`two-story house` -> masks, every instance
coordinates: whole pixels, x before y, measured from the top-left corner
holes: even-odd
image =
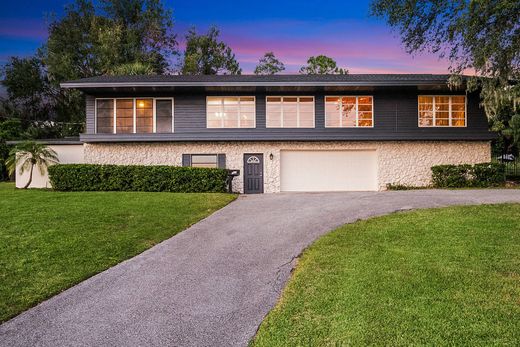
[[[248,75],[190,76],[102,76],[63,83],[61,87],[78,89],[86,94],[87,127],[80,140],[84,143],[84,154],[86,163],[109,164],[176,165],[237,169],[242,172],[234,181],[234,189],[247,193],[291,191],[327,191],[382,190],[390,183],[417,186],[429,185],[431,178],[431,165],[488,162],[490,158],[490,141],[495,135],[489,131],[486,115],[480,106],[478,93],[466,94],[464,87],[455,91],[447,87],[447,75],[413,74],[380,74],[352,75],[283,75],[261,76]]]

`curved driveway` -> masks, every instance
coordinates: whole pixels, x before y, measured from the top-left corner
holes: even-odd
[[[276,302],[294,264],[294,258],[317,237],[339,226],[356,220],[401,210],[452,205],[509,202],[520,202],[520,190],[420,190],[393,192],[311,193],[244,196],[194,226],[145,252],[81,283],[0,326],[0,346],[246,346],[264,317]]]

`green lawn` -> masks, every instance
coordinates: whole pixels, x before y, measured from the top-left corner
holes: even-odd
[[[263,322],[252,346],[266,346],[429,345],[516,346],[520,345],[520,204],[444,208],[400,213],[343,226],[320,239],[304,252],[294,273],[279,303]]]
[[[234,200],[236,196],[227,194],[200,194],[117,192],[74,192],[68,193],[39,190],[15,190],[12,184],[0,183],[0,323],[13,316],[81,281],[143,251],[176,234]]]

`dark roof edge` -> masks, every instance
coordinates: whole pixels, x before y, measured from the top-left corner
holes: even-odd
[[[315,82],[311,81],[279,82],[227,82],[223,81],[209,82],[175,82],[171,81],[165,82],[78,82],[64,82],[59,85],[63,88],[94,88],[133,87],[245,87],[265,87],[274,86],[287,87],[292,86],[296,87],[307,86],[314,87],[337,86],[410,86],[447,84],[447,81],[443,79],[437,80],[423,80],[391,81],[375,81],[371,82],[355,81],[350,82],[332,81],[319,81]]]
[[[47,145],[83,145],[83,140],[82,142],[78,136],[74,138],[50,139],[46,139],[26,140],[18,140],[6,141],[6,144],[10,145],[14,145],[28,141],[35,141],[35,142]]]

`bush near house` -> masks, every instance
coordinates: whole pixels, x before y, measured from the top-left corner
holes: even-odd
[[[470,165],[466,164],[458,165],[440,165],[432,167],[432,180],[434,188],[453,188],[476,187],[491,187],[503,185],[505,182],[505,170],[504,165],[497,163],[479,163],[481,164]]]
[[[199,192],[226,192],[226,182],[228,174],[226,169],[163,166],[138,166],[116,165],[74,164],[60,164],[49,167],[49,176],[53,189],[61,191],[137,191],[160,192],[180,192],[184,193]]]

